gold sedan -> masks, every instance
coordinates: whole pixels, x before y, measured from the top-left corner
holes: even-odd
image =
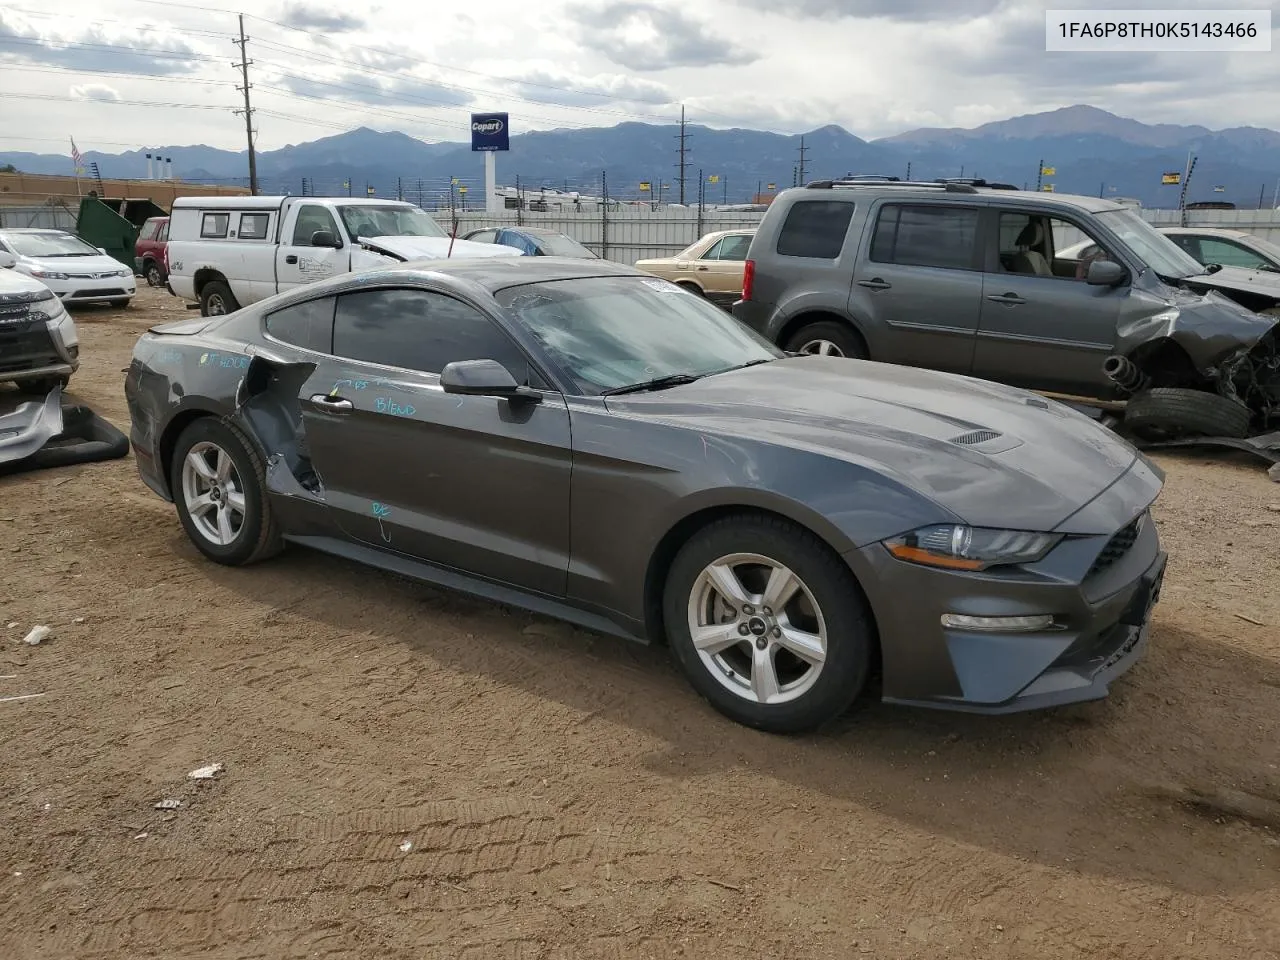
[[[710,232],[673,257],[637,260],[635,268],[677,283],[704,296],[712,302],[727,307],[740,297],[742,291],[744,263],[755,228]]]

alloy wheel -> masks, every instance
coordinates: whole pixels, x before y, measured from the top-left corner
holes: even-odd
[[[246,503],[240,476],[230,455],[223,448],[212,442],[205,441],[193,445],[187,454],[182,466],[182,491],[186,508],[194,526],[201,536],[217,546],[229,546],[238,537],[245,521]]]
[[[826,356],[843,357],[844,353],[833,341],[825,339],[814,339],[803,344],[800,348],[799,353]]]
[[[694,647],[708,672],[725,688],[743,699],[763,704],[785,703],[801,697],[814,686],[826,662],[828,643],[827,625],[812,592],[792,570],[772,559],[757,554],[737,553],[722,557],[705,567],[694,583],[688,603],[688,624]]]

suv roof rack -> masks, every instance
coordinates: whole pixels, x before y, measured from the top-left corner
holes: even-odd
[[[926,181],[907,181],[894,177],[847,177],[843,178],[812,181],[804,185],[806,189],[831,189],[839,187],[853,187],[877,185],[917,189],[940,189],[947,192],[966,193],[978,193],[977,186],[966,182],[953,182],[940,180]],[[981,185],[986,186],[985,181]]]
[[[877,185],[921,189],[921,188],[942,189],[948,192],[975,193],[981,188],[1000,190],[1018,190],[1017,185],[1000,182],[992,182],[979,178],[937,178],[933,180],[903,180],[897,176],[875,175],[851,175],[840,178],[812,181],[804,185],[808,189],[831,189],[837,187],[846,187]]]
[[[938,183],[957,184],[964,184],[976,187],[984,187],[989,189],[1012,190],[1016,190],[1020,189],[1016,185],[1002,182],[992,182],[979,178],[939,178]]]

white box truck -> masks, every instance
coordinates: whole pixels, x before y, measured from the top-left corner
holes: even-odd
[[[454,239],[432,216],[411,203],[387,200],[296,196],[177,197],[172,208],[166,258],[170,293],[199,305],[203,316],[224,314],[296,286],[344,273],[413,260],[452,257],[520,256],[520,252],[505,246]]]

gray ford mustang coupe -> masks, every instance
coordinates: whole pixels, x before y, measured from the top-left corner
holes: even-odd
[[[847,709],[875,673],[885,701],[994,713],[1096,699],[1141,655],[1166,562],[1150,512],[1164,475],[1132,447],[1084,415],[1033,394],[961,376],[849,359],[784,354],[717,308],[664,280],[601,259],[487,259],[409,263],[308,284],[230,314],[155,326],[138,341],[125,383],[142,481],[175,506],[188,536],[209,559],[229,566],[259,561],[294,543],[640,641],[669,643],[692,686],[716,708],[741,723],[776,732],[809,730]]]

